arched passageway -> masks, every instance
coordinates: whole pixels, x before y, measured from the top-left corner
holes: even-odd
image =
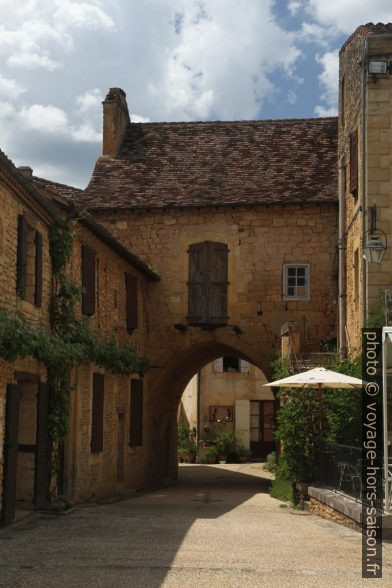
[[[267,378],[270,373],[270,360],[267,354],[263,355],[251,347],[243,343],[235,343],[231,345],[221,341],[216,337],[212,337],[203,341],[179,350],[175,355],[170,358],[164,366],[157,366],[151,370],[150,379],[150,392],[147,410],[150,417],[148,425],[149,454],[150,454],[148,478],[152,484],[168,483],[177,479],[177,415],[181,396],[189,381],[207,364],[223,356],[230,356],[242,359],[257,367]]]

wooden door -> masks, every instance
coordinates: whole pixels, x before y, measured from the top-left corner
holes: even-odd
[[[275,411],[275,402],[272,400],[266,400],[262,401],[250,401],[250,447],[253,457],[265,457],[274,450]]]
[[[40,509],[46,506],[48,498],[49,474],[49,444],[48,425],[49,403],[49,386],[45,382],[38,385],[37,406],[37,427],[36,448],[35,471],[35,478],[34,499],[35,509]]]
[[[124,482],[124,457],[125,441],[124,443],[125,435],[125,413],[118,413],[117,443],[117,482],[120,483]]]
[[[3,488],[1,523],[4,526],[12,523],[15,515],[16,493],[17,469],[18,443],[19,405],[19,389],[17,385],[11,384],[7,386],[6,403],[5,437],[4,450],[4,465]]]

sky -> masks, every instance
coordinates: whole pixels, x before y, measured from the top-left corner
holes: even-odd
[[[15,164],[32,166],[35,175],[83,188],[88,184],[94,164],[102,148],[102,102],[110,87],[121,87],[126,93],[131,120],[135,122],[296,118],[336,116],[337,110],[338,51],[345,40],[360,24],[392,21],[392,0],[35,0],[0,0],[0,147]]]

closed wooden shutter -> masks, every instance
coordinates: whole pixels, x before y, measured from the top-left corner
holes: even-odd
[[[188,322],[192,324],[206,323],[208,312],[207,306],[208,290],[208,263],[206,242],[191,244],[188,251],[189,255],[189,270],[188,293]]]
[[[228,274],[228,248],[226,244],[211,242],[209,245],[209,290],[208,301],[209,313],[208,322],[211,324],[226,324],[227,320],[227,296]]]
[[[93,378],[92,412],[91,439],[90,447],[92,453],[103,452],[103,435],[104,413],[104,374],[94,373]]]
[[[49,387],[47,383],[40,383],[38,388],[37,407],[37,428],[36,451],[35,486],[35,508],[38,509],[45,507],[48,499],[49,475],[49,442],[48,425],[49,403]]]
[[[188,252],[189,256],[188,306],[188,323],[198,325],[222,325],[227,323],[227,300],[228,272],[227,268],[228,258],[228,248],[226,244],[207,241],[190,245]]]
[[[12,523],[15,515],[16,497],[17,468],[18,446],[19,407],[19,389],[17,385],[11,384],[7,386],[6,403],[5,428],[4,451],[4,473],[2,503],[1,518],[1,524],[5,526]]]
[[[350,134],[350,191],[352,194],[356,195],[358,187],[358,131],[356,130]]]
[[[137,296],[137,277],[127,273],[125,273],[126,304],[126,325],[128,333],[132,333],[137,327],[137,303],[138,305]]]
[[[96,283],[96,278],[95,251],[82,244],[82,313],[90,316],[95,313]]]
[[[28,225],[24,215],[18,215],[18,232],[17,255],[17,270],[16,289],[17,293],[20,297],[25,298],[26,294],[27,259],[27,237]]]
[[[37,230],[35,240],[35,281],[34,304],[40,308],[42,305],[42,237],[41,235]]]
[[[142,436],[143,438],[143,380],[139,379],[131,379],[130,417],[130,433],[129,442],[130,446],[141,446],[143,443]]]

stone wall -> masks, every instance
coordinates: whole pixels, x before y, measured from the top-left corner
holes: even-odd
[[[146,380],[147,387],[148,439],[147,481],[154,484],[176,475],[176,418],[181,395],[190,379],[206,364],[223,355],[234,355],[250,361],[269,377],[271,360],[279,353],[281,325],[290,321],[301,324],[303,351],[316,351],[322,349],[323,344],[336,336],[337,284],[337,206],[333,204],[299,205],[193,209],[189,208],[165,210],[100,212],[96,216],[122,243],[150,264],[160,274],[161,282],[148,284],[146,300],[148,357],[154,365]],[[207,240],[228,244],[228,325],[211,331],[187,325],[188,248],[190,244]],[[310,264],[310,300],[283,300],[283,264],[289,262]]]
[[[346,173],[346,282],[347,296],[346,307],[349,350],[354,354],[358,352],[361,344],[360,331],[362,324],[362,300],[363,284],[362,261],[362,199],[363,191],[362,172],[363,168],[362,153],[362,115],[361,88],[364,41],[363,37],[357,36],[345,47],[340,56],[340,103],[339,126],[339,156],[345,151],[347,160]],[[370,229],[368,208],[376,203],[377,209],[377,227],[385,230],[389,243],[391,236],[391,166],[392,149],[391,134],[392,108],[392,76],[379,76],[375,81],[369,73],[366,77],[366,124],[365,133],[366,155],[366,227]],[[391,286],[392,278],[389,270],[391,257],[389,248],[381,265],[370,264],[366,268],[367,276],[366,299],[367,314],[371,313],[377,303],[380,291]],[[357,127],[358,131],[358,194],[355,198],[350,192],[350,151],[349,136]],[[392,40],[386,36],[382,39],[368,36],[368,59],[385,59],[386,52],[392,54]]]

